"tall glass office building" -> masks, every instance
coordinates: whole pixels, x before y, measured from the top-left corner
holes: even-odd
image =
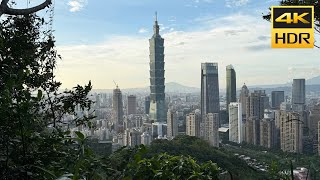
[[[219,113],[220,109],[219,94],[219,90],[218,69],[218,64],[216,63],[202,63],[201,66],[201,116],[203,120],[207,113]]]
[[[164,67],[165,63],[164,62],[164,39],[160,36],[159,31],[159,27],[157,19],[157,14],[156,16],[155,23],[153,27],[153,29],[154,33],[152,37],[149,41],[150,47],[149,46],[150,54],[150,92],[151,90],[150,99],[150,109],[149,113],[150,119],[151,120],[155,122],[165,123],[166,122],[167,112],[165,100],[165,80],[164,76],[165,72]]]

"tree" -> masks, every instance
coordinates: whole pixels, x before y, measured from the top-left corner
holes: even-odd
[[[280,0],[280,5],[283,6],[294,6],[298,5],[307,6],[314,6],[314,15],[315,19],[314,26],[316,33],[320,34],[320,1],[318,0],[282,0],[281,2]],[[271,13],[269,12],[268,14],[263,16],[263,19],[270,21],[271,17]],[[316,45],[315,43],[315,47],[320,48],[320,45]],[[271,8],[268,9],[271,10]]]
[[[55,179],[62,176],[69,177],[76,179],[103,179],[110,172],[103,162],[100,157],[96,156],[85,144],[86,139],[81,132],[76,131],[73,137],[67,125],[72,126],[85,126],[92,128],[91,120],[95,117],[91,114],[84,116],[78,116],[76,109],[78,106],[82,111],[89,110],[93,102],[87,97],[92,87],[90,82],[84,86],[78,85],[71,90],[60,92],[59,89],[61,83],[55,80],[54,71],[56,66],[56,62],[60,57],[55,50],[54,39],[50,30],[48,31],[41,27],[47,23],[41,18],[33,14],[22,16],[9,16],[0,22],[0,74],[0,175],[1,179]],[[65,117],[72,115],[77,117],[71,121],[66,121]]]
[[[117,168],[121,168],[122,170],[121,174],[115,174],[114,179],[155,179],[217,179],[220,173],[220,169],[216,164],[209,161],[203,163],[199,163],[189,156],[179,155],[180,156],[169,155],[166,153],[162,153],[154,155],[151,158],[143,156],[149,151],[143,144],[138,147],[130,148],[124,148],[118,151],[113,155],[117,156],[110,158],[121,163],[116,163]]]
[[[34,13],[47,7],[52,4],[52,0],[46,0],[42,3],[40,5],[29,8],[23,9],[18,9],[10,8],[8,4],[9,2],[9,0],[2,0],[0,6],[0,18],[3,14],[14,15],[26,15]]]

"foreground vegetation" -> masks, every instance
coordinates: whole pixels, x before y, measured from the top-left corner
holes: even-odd
[[[246,163],[227,151],[225,152],[217,148],[212,147],[205,141],[195,137],[187,136],[179,136],[170,141],[166,140],[159,140],[153,141],[151,145],[147,147],[145,147],[145,151],[141,154],[140,153],[141,158],[151,159],[155,157],[159,154],[165,153],[174,156],[180,156],[187,157],[191,156],[194,160],[200,164],[207,163],[211,161],[215,163],[219,168],[219,179],[267,179],[267,173],[260,172],[248,166]],[[137,148],[124,148],[117,151],[113,153],[110,157],[110,166],[114,169],[120,171],[126,168],[128,163],[134,160],[135,155],[137,152]]]

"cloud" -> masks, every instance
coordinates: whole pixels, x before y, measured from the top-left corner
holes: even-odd
[[[267,50],[271,50],[271,45],[269,44],[259,44],[257,45],[247,46],[247,49],[251,51],[256,51],[254,52],[258,51]]]
[[[269,39],[272,37],[268,36],[263,35],[259,36],[256,38],[261,41],[271,40]]]
[[[70,6],[70,7],[69,11],[72,12],[77,12],[82,10],[87,4],[87,0],[72,0],[68,2],[68,6]]]
[[[303,77],[307,79],[309,79],[320,75],[320,68],[319,64],[318,66],[312,65],[314,66],[302,65],[298,65],[300,66],[291,67],[293,66],[288,67],[288,75],[290,79],[300,78]]]
[[[176,17],[175,16],[171,16],[168,21],[171,22],[175,22],[176,21]]]
[[[149,31],[145,28],[140,28],[138,32],[141,33],[147,33]]]
[[[268,38],[271,30],[269,22],[264,21],[257,17],[241,14],[235,14],[220,18],[207,18],[207,21],[203,20],[197,23],[207,27],[200,30],[192,31],[165,31],[161,33],[165,41],[165,73],[166,82],[177,82],[191,86],[200,87],[199,75],[200,73],[200,64],[203,62],[217,62],[219,65],[219,76],[220,88],[225,88],[225,66],[232,64],[237,72],[237,83],[240,87],[244,82],[249,85],[264,84],[281,84],[289,80],[288,71],[288,67],[298,67],[302,64],[310,67],[318,63],[319,53],[317,49],[271,49]],[[92,79],[93,88],[106,89],[114,87],[113,80],[117,81],[121,88],[138,87],[144,87],[149,85],[149,44],[148,40],[150,36],[143,36],[114,36],[105,41],[98,44],[84,45],[79,45],[75,46],[71,45],[59,46],[58,51],[64,59],[58,63],[57,76],[63,83],[63,88],[69,88],[79,83],[82,84]]]
[[[243,29],[238,29],[240,30],[233,29],[231,30],[226,30],[224,31],[227,36],[230,36],[228,35],[232,36],[239,35],[239,33],[243,32],[247,32],[249,30]]]
[[[226,7],[230,7],[228,8],[234,7],[238,7],[243,6],[249,3],[249,0],[226,0]]]
[[[215,0],[194,0],[194,3],[203,3],[201,2],[207,3],[211,3]]]

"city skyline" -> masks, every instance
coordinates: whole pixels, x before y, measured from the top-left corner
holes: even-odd
[[[148,85],[148,39],[152,33],[152,17],[155,11],[159,11],[159,19],[162,23],[160,31],[165,40],[166,68],[167,66],[166,77],[167,82],[177,82],[194,87],[200,87],[198,64],[205,62],[215,62],[219,63],[219,87],[225,87],[225,72],[223,67],[231,63],[237,70],[238,80],[237,78],[238,89],[244,83],[251,85],[280,84],[288,82],[295,78],[309,78],[320,75],[320,67],[317,62],[319,55],[317,49],[270,49],[271,24],[262,19],[261,15],[267,13],[270,5],[276,5],[279,1],[271,1],[259,2],[250,0],[242,1],[232,0],[214,1],[210,0],[168,1],[150,1],[102,2],[82,0],[63,0],[55,3],[56,14],[54,22],[54,27],[58,53],[62,55],[63,60],[58,62],[58,66],[56,71],[58,80],[62,81],[62,88],[70,88],[77,84],[83,84],[91,80],[94,89],[114,89],[113,80],[119,83],[120,88],[129,88],[144,87]],[[100,6],[107,9],[103,11],[98,11]],[[37,4],[37,0],[31,2]],[[171,8],[167,9],[169,3]]]

